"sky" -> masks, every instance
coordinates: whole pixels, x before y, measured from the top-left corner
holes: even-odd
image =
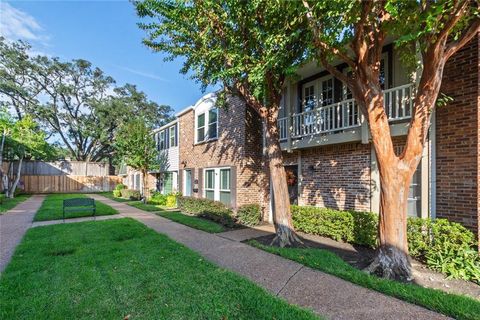
[[[32,52],[60,58],[62,60],[85,59],[114,78],[119,86],[128,83],[137,85],[138,89],[145,92],[150,99],[160,104],[170,105],[176,112],[194,104],[203,95],[198,84],[193,80],[179,73],[182,64],[180,60],[165,63],[163,53],[155,53],[141,43],[145,33],[136,26],[140,20],[136,15],[133,5],[128,1],[121,0],[99,1],[8,1],[0,0],[0,34],[10,40],[22,39],[28,41],[32,46]]]

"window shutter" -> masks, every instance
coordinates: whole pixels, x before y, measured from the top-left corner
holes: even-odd
[[[198,188],[197,197],[203,197],[203,168],[198,168]]]
[[[175,146],[178,146],[178,136],[179,132],[178,128],[178,124],[179,123],[175,124]]]
[[[237,208],[237,183],[236,166],[232,166],[231,168],[230,166],[230,184],[231,206],[235,211]]]
[[[165,138],[166,136],[165,143],[165,149],[168,149],[170,147],[169,142],[170,142],[169,137],[170,132],[168,131],[170,131],[168,127],[166,130],[165,128]]]
[[[178,185],[178,189],[177,191],[183,194],[183,186],[184,180],[183,178],[184,174],[184,170],[179,170],[178,173],[178,179],[177,183]]]
[[[195,171],[194,169],[190,169],[191,175],[191,184],[190,182],[191,188],[191,196],[194,196],[195,195],[194,191],[195,185],[194,183],[196,175],[195,176]]]

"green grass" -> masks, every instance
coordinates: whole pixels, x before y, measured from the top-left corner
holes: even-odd
[[[112,192],[100,192],[102,193],[98,193],[98,194],[103,196],[112,200],[114,200],[118,202],[130,202],[133,200],[123,198],[115,197]]]
[[[226,230],[223,226],[212,221],[208,220],[198,217],[186,215],[178,211],[163,211],[161,212],[156,212],[157,215],[164,217],[171,220],[193,228],[197,229],[211,233],[217,233],[222,232]]]
[[[379,278],[361,271],[355,268],[347,263],[335,254],[326,250],[309,248],[305,249],[293,248],[282,248],[267,246],[262,244],[254,240],[247,242],[253,246],[261,249],[298,262],[309,267],[325,272],[356,284],[413,303],[458,319],[480,319],[480,302],[468,297],[459,295],[449,294],[439,290],[424,288],[414,284],[401,283]]]
[[[53,220],[62,219],[63,207],[63,200],[73,198],[87,198],[88,196],[80,194],[51,194],[46,197],[42,205],[34,217],[34,221],[38,221]],[[95,201],[96,207],[96,216],[105,215],[110,215],[117,214],[118,211],[107,205],[99,201]],[[79,217],[92,216],[92,210],[86,210],[88,211],[70,212],[66,212],[66,218],[74,218]]]
[[[4,195],[0,195],[1,199],[0,200],[0,214],[1,214],[13,208],[20,203],[24,201],[30,197],[30,195],[19,195],[14,198],[5,198]]]
[[[156,205],[150,204],[146,204],[141,201],[133,201],[126,203],[129,205],[144,211],[152,212],[163,211],[162,207]]]
[[[131,219],[115,220],[54,225],[29,229],[0,280],[0,319],[122,319],[128,315],[130,319],[317,319],[312,312],[289,304],[274,296],[245,278],[216,266],[189,249]]]

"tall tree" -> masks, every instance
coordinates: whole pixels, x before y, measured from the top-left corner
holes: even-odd
[[[480,24],[478,2],[469,0],[411,1],[394,0],[320,1],[303,0],[302,15],[308,18],[313,39],[312,46],[314,56],[332,74],[346,84],[353,94],[368,122],[374,148],[377,157],[380,176],[380,195],[379,248],[376,258],[368,269],[385,277],[405,280],[411,278],[411,269],[408,257],[407,232],[407,200],[411,179],[420,161],[430,125],[431,114],[435,107],[441,84],[444,67],[447,60],[479,33]],[[379,79],[382,49],[387,39],[394,39],[397,46],[404,54],[404,61],[412,63],[418,68],[418,79],[409,129],[403,151],[399,156],[395,154],[382,90]],[[353,77],[348,77],[334,67],[332,60],[346,62],[353,72]],[[421,58],[417,66],[416,57]]]
[[[117,152],[117,156],[122,159],[123,163],[141,172],[143,183],[142,194],[145,198],[148,192],[148,172],[159,168],[159,153],[152,135],[152,127],[142,120],[137,118],[122,124],[115,138],[115,144]]]
[[[307,20],[295,16],[295,10],[285,1],[270,0],[258,1],[227,0],[222,2],[211,0],[185,1],[143,0],[135,3],[138,15],[144,19],[140,26],[149,35],[143,42],[152,49],[170,54],[170,60],[180,56],[186,58],[181,73],[189,73],[205,87],[209,85],[222,85],[224,90],[220,96],[224,102],[226,93],[240,95],[262,120],[266,127],[266,145],[274,202],[273,214],[276,236],[274,242],[282,246],[295,245],[299,240],[294,231],[291,216],[288,192],[277,123],[282,92],[287,77],[293,74],[294,66],[302,56],[304,49],[304,39],[302,35],[302,25]]]
[[[46,134],[32,118],[33,117],[27,115],[21,119],[11,124],[10,133],[6,138],[3,153],[10,162],[16,161],[16,172],[12,172],[12,176],[15,176],[15,178],[8,187],[6,196],[10,198],[14,197],[16,189],[20,180],[23,161],[27,159],[42,160],[49,160],[55,158],[55,151],[53,147],[46,142]]]
[[[64,147],[68,149],[72,157],[81,161],[99,161],[112,158],[114,151],[112,141],[115,131],[121,123],[134,117],[139,117],[150,123],[161,125],[170,119],[172,110],[169,106],[161,105],[149,100],[145,93],[138,90],[136,86],[129,84],[119,87],[114,87],[115,81],[89,62],[81,59],[65,62],[59,59],[42,56],[31,57],[28,53],[29,45],[23,42],[8,42],[0,37],[0,104],[6,106],[15,112],[19,120],[26,114],[32,114],[54,138],[60,139]]]

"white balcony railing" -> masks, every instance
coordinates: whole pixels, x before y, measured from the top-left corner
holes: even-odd
[[[293,114],[289,117],[280,118],[278,121],[280,140],[286,140],[290,131],[291,138],[298,138],[311,135],[333,133],[361,126],[361,115],[357,104],[354,99],[348,99],[340,102],[325,106],[318,107],[311,110]],[[412,113],[413,101],[413,85],[409,84],[385,90],[384,91],[384,99],[386,112],[390,121],[409,119]]]

